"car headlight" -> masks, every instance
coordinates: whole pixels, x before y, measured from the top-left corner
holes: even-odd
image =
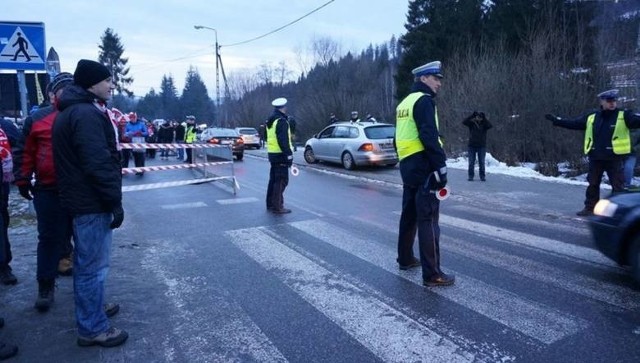
[[[612,217],[615,213],[618,207],[618,205],[606,199],[601,199],[603,200],[598,201],[594,208],[594,214],[599,216]]]

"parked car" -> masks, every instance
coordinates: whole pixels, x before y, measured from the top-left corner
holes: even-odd
[[[320,161],[339,163],[346,169],[351,170],[358,166],[371,165],[380,165],[395,166],[398,162],[398,157],[393,144],[393,138],[395,134],[395,126],[391,124],[375,122],[350,122],[336,122],[324,128],[324,129],[305,142],[304,158],[306,162],[311,164]]]
[[[257,129],[249,127],[237,127],[235,130],[239,133],[242,138],[244,142],[245,148],[249,148],[252,147],[258,149],[260,148],[260,137]]]
[[[232,153],[239,161],[243,159],[244,151],[244,142],[239,133],[233,129],[227,128],[212,127],[210,128],[205,128],[200,135],[200,141],[202,142],[220,145],[231,145],[232,149]]]
[[[595,244],[602,253],[620,265],[630,266],[633,277],[640,283],[640,192],[629,192],[615,195],[607,199],[601,199],[594,208],[594,215],[588,220]]]

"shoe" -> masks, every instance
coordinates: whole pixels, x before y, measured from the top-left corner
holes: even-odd
[[[4,343],[5,342],[0,342],[0,360],[4,360],[12,357],[16,355],[18,351],[18,347],[16,345]]]
[[[584,209],[576,213],[579,216],[589,216],[593,215],[593,211],[592,209],[584,208]]]
[[[17,282],[17,278],[13,275],[11,267],[8,265],[5,266],[0,268],[0,282],[5,285],[15,285]]]
[[[480,178],[481,181],[484,182],[487,180],[483,177],[484,178]]]
[[[398,261],[399,269],[402,270],[408,270],[412,268],[421,266],[421,264],[420,260],[414,257],[412,261],[409,264],[405,265],[399,263],[399,259],[396,259],[397,263]]]
[[[455,276],[442,273],[441,274],[432,276],[432,277],[427,280],[423,280],[423,285],[427,286],[428,287],[449,286],[454,284],[455,280]]]
[[[55,279],[44,279],[38,281],[39,287],[38,297],[37,298],[34,307],[40,312],[45,312],[49,310],[54,301],[55,283]]]
[[[291,210],[286,208],[275,209],[275,208],[270,211],[274,213],[275,214],[284,214],[291,213]]]
[[[110,318],[114,316],[118,313],[120,308],[119,304],[113,303],[106,303],[108,304],[104,304],[104,311],[107,317]]]
[[[143,176],[144,174],[144,172],[136,172],[135,175],[139,176]]]
[[[82,347],[85,347],[97,345],[104,347],[114,347],[123,344],[128,338],[128,334],[126,331],[118,329],[114,327],[110,327],[107,331],[100,334],[92,338],[90,338],[79,336],[77,339],[77,344]]]
[[[473,178],[468,178],[468,181],[472,181],[475,179]]]
[[[71,257],[64,257],[60,259],[58,266],[58,274],[62,276],[72,276],[73,274],[73,261]]]

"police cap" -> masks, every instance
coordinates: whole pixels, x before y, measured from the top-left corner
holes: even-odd
[[[412,74],[416,77],[424,76],[433,75],[439,78],[443,78],[441,71],[441,61],[433,61],[413,69]]]

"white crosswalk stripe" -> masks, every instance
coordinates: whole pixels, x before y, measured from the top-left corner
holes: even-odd
[[[459,362],[474,361],[473,352],[466,352],[450,340],[420,324],[393,307],[366,293],[360,288],[341,276],[331,272],[284,245],[259,228],[252,228],[226,232],[234,245],[280,279],[289,287],[381,359],[390,362],[406,362],[420,360],[429,357],[429,362]]]
[[[546,344],[550,344],[575,333],[588,326],[587,322],[579,318],[564,314],[551,307],[521,298],[510,292],[487,284],[471,277],[456,273],[456,285],[451,288],[431,289],[436,293],[525,335]],[[319,220],[292,222],[292,226],[321,240],[364,260],[422,286],[421,274],[417,271],[412,273],[399,272],[395,259],[396,255],[395,249],[367,240],[362,239],[343,229]]]

